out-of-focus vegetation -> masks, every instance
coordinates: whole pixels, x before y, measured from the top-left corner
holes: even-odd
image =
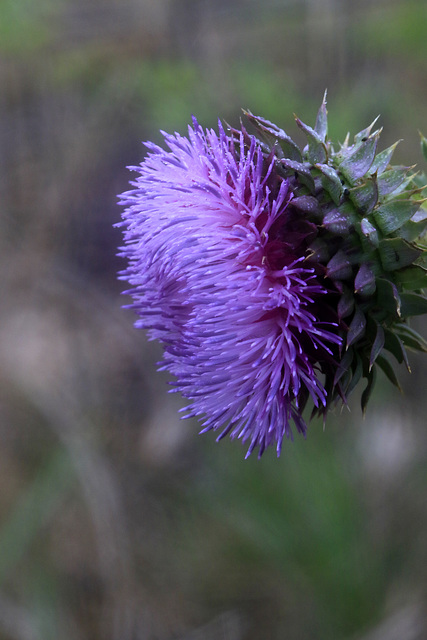
[[[424,1],[285,0],[209,2],[202,0],[2,0],[0,7],[0,252],[2,289],[0,308],[0,640],[258,640],[262,638],[300,640],[421,640],[427,636],[427,522],[426,363],[413,356],[413,375],[401,374],[405,395],[397,399],[387,387],[380,389],[364,422],[355,400],[324,428],[313,422],[307,439],[287,443],[279,461],[270,450],[261,461],[244,461],[241,445],[197,436],[197,424],[178,420],[179,398],[168,396],[165,376],[154,372],[160,350],[132,327],[133,315],[120,309],[122,287],[115,274],[123,265],[115,255],[121,233],[111,225],[120,219],[114,196],[125,189],[131,176],[125,167],[143,159],[142,139],[160,140],[159,129],[185,131],[193,112],[204,126],[215,126],[218,117],[236,125],[243,106],[298,134],[291,118],[294,112],[310,122],[327,86],[332,138],[343,140],[348,129],[358,131],[381,113],[383,147],[403,137],[395,159],[407,165],[422,163],[417,129],[427,132],[427,9]]]

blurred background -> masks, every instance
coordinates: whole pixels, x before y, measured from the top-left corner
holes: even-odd
[[[184,133],[193,112],[204,126],[215,126],[218,118],[237,125],[241,106],[276,122],[299,140],[292,113],[312,124],[327,86],[331,138],[342,141],[347,131],[358,132],[381,113],[382,149],[401,138],[394,160],[407,165],[422,164],[417,128],[427,133],[427,4],[422,0],[59,0],[0,0],[0,640],[332,640],[424,640],[427,636],[427,435],[427,362],[413,355],[411,375],[401,370],[402,397],[381,381],[364,421],[356,398],[327,423],[312,422],[307,439],[287,443],[278,461],[273,450],[245,462],[241,442],[216,444],[212,433],[199,438],[197,423],[179,420],[180,398],[168,395],[167,376],[154,372],[161,350],[133,327],[133,314],[121,309],[123,284],[115,276],[125,264],[115,255],[122,235],[112,226],[121,218],[115,195],[127,189],[131,173],[125,168],[144,159],[143,139],[160,140],[159,129]],[[415,327],[426,336],[427,326],[421,321]]]

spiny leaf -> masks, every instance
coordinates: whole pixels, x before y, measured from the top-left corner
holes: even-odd
[[[388,360],[380,354],[377,358],[376,363],[382,370],[385,374],[391,383],[395,386],[401,391],[402,391],[400,384],[397,378],[392,366]]]
[[[352,372],[349,368],[344,374],[340,380],[337,385],[337,389],[341,397],[344,404],[347,404],[348,400],[347,390],[352,378]]]
[[[349,196],[352,201],[358,208],[361,212],[366,214],[372,211],[378,200],[378,191],[377,178],[376,174],[372,174],[362,185],[353,188],[349,190]]]
[[[398,167],[394,166],[393,168],[381,174],[378,178],[378,187],[379,197],[381,198],[394,192],[400,187],[404,188],[409,184],[413,177],[407,177],[409,169],[408,167]]]
[[[308,187],[311,193],[315,193],[315,185],[314,180],[311,174],[309,165],[289,159],[285,158],[279,161],[279,166],[283,166],[283,168],[288,170],[287,176],[289,173],[297,173],[301,182]]]
[[[369,126],[359,132],[354,136],[354,140],[355,144],[357,144],[361,142],[364,142],[371,134],[372,129],[375,124],[379,120],[380,116],[378,115]]]
[[[421,193],[423,194],[423,198],[427,196],[426,189],[427,191],[427,177],[425,173],[423,172],[419,172],[415,174],[412,174],[412,182],[415,188],[421,189]]]
[[[420,207],[420,203],[412,200],[395,200],[383,204],[373,211],[373,217],[381,230],[386,236],[397,230],[410,220]]]
[[[318,199],[312,196],[305,195],[299,196],[291,200],[291,206],[296,208],[300,211],[304,213],[316,216],[321,215],[321,209]]]
[[[397,146],[402,140],[399,140],[386,149],[376,155],[371,167],[371,172],[376,172],[379,177],[385,170],[390,163],[391,158]]]
[[[423,237],[424,237],[427,231],[427,221],[419,222],[418,223],[410,221],[402,227],[399,233],[403,238],[409,242],[419,241]]]
[[[410,317],[417,315],[423,315],[427,313],[427,298],[421,295],[414,293],[402,293],[400,297],[401,297],[401,314],[403,318]]]
[[[409,241],[413,241],[418,239],[425,235],[427,230],[427,209],[425,205],[425,200],[422,200],[420,209],[416,212],[408,222],[399,230],[400,236]]]
[[[361,230],[363,234],[368,240],[372,246],[376,248],[379,246],[379,242],[378,233],[376,229],[367,218],[363,218],[361,222]]]
[[[362,394],[361,399],[361,406],[363,414],[365,414],[367,406],[375,384],[376,378],[376,369],[374,366],[369,372],[367,376],[367,384]]]
[[[296,125],[306,134],[308,141],[308,150],[307,157],[310,163],[314,164],[319,163],[326,163],[328,155],[326,147],[324,142],[317,132],[309,126],[302,122],[299,118],[295,117]]]
[[[419,248],[421,252],[421,255],[417,258],[416,263],[417,266],[421,266],[422,268],[427,269],[427,246],[425,245],[419,245]]]
[[[347,336],[347,347],[353,344],[359,339],[364,336],[366,327],[366,319],[365,315],[362,310],[358,307],[356,307],[355,313],[353,318],[350,324]]]
[[[362,360],[357,353],[353,359],[352,368],[353,370],[351,379],[345,391],[348,398],[356,387],[360,380],[362,376],[363,370],[363,364]]]
[[[400,309],[401,303],[399,293],[395,284],[389,280],[382,278],[376,278],[377,300],[377,304],[379,308],[395,315],[400,316]]]
[[[317,238],[310,244],[309,251],[307,258],[307,261],[311,262],[315,262],[323,264],[330,259],[330,249],[327,243],[323,239]]]
[[[338,303],[337,308],[338,316],[340,320],[347,317],[353,312],[355,303],[354,296],[350,289],[344,286],[343,292]]]
[[[332,258],[327,265],[327,276],[333,279],[344,280],[351,277],[352,273],[352,268],[347,256],[343,251],[339,250]]]
[[[339,167],[340,172],[349,180],[350,184],[354,184],[356,180],[364,176],[370,168],[374,160],[379,134],[368,138],[354,149],[341,163]]]
[[[343,357],[338,364],[338,366],[334,377],[333,386],[335,387],[342,377],[349,369],[352,363],[353,359],[353,349],[349,348],[345,353]]]
[[[402,285],[404,288],[412,290],[419,289],[427,287],[427,270],[419,266],[410,266],[396,272],[394,276],[396,282]]]
[[[321,183],[323,188],[328,192],[332,199],[334,203],[338,206],[341,200],[343,192],[343,186],[339,177],[334,169],[330,166],[325,164],[318,163],[314,166],[321,172]]]
[[[417,247],[400,238],[391,238],[380,241],[378,249],[382,265],[385,271],[394,271],[410,265],[418,258],[422,255],[423,251]]]
[[[369,362],[369,368],[370,370],[381,352],[384,346],[385,342],[385,333],[383,327],[379,324],[377,324],[376,331],[376,336],[372,345]]]
[[[424,236],[427,230],[427,220],[416,222],[411,220],[405,224],[399,231],[400,236],[409,242],[412,242],[417,240]]]
[[[315,131],[319,136],[321,140],[325,142],[326,140],[328,129],[327,114],[326,103],[327,91],[325,91],[322,103],[317,114],[315,126]]]
[[[427,341],[417,332],[406,324],[396,324],[394,327],[395,331],[405,345],[409,348],[427,353]]]
[[[362,263],[355,278],[354,285],[354,291],[362,296],[372,296],[376,289],[375,276],[372,270],[366,263]]]
[[[415,223],[423,222],[427,222],[427,214],[426,201],[427,199],[422,199],[424,200],[419,201],[421,208],[412,216],[411,221]]]
[[[323,219],[323,226],[330,231],[337,235],[342,235],[344,236],[348,234],[351,225],[351,221],[348,216],[344,214],[338,209],[334,209],[326,214]]]
[[[350,132],[347,132],[344,142],[342,143],[340,152],[342,153],[342,150],[345,150],[349,148],[350,134]]]
[[[253,115],[250,111],[243,110],[244,114],[253,125],[266,140],[269,144],[271,149],[276,142],[280,145],[285,157],[289,158],[298,162],[302,162],[302,155],[300,150],[294,141],[281,129],[278,126],[264,118]]]
[[[385,328],[385,339],[384,348],[392,354],[400,364],[404,361],[409,373],[410,369],[407,353],[401,339],[399,337],[393,330]]]

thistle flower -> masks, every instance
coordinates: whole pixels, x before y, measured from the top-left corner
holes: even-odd
[[[202,422],[202,432],[213,430],[249,443],[248,455],[258,446],[259,456],[273,443],[280,455],[283,438],[292,436],[292,426],[305,435],[306,425],[302,413],[309,399],[314,413],[325,414],[338,399],[345,401],[363,376],[369,381],[361,402],[365,409],[378,365],[395,384],[399,384],[383,351],[388,350],[401,362],[407,362],[405,346],[426,351],[426,343],[405,322],[409,316],[427,311],[427,300],[417,290],[425,285],[425,270],[421,263],[426,252],[415,241],[425,228],[425,218],[418,211],[422,202],[409,168],[388,167],[394,147],[375,155],[379,132],[365,129],[335,152],[327,137],[326,101],[322,102],[314,130],[296,119],[309,141],[302,152],[286,133],[265,119],[246,114],[257,133],[251,137],[243,126],[238,130],[203,131],[195,119],[186,136],[164,134],[168,151],[148,142],[149,155],[139,167],[130,167],[138,173],[133,190],[122,194],[121,203],[126,206],[123,223],[125,244],[121,255],[128,260],[128,267],[120,276],[131,283],[132,307],[139,316],[135,326],[146,329],[150,338],[160,340],[165,350],[161,367],[175,376],[174,389],[190,400],[187,416],[197,416]]]

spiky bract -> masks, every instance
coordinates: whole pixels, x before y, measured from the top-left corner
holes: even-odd
[[[427,224],[427,210],[423,207],[427,193],[425,176],[414,172],[413,167],[391,166],[390,162],[397,143],[377,154],[377,147],[381,130],[372,131],[376,121],[356,135],[351,145],[348,137],[336,151],[328,138],[326,93],[313,129],[296,118],[296,123],[307,137],[307,145],[301,151],[287,134],[272,123],[248,113],[248,118],[256,130],[266,156],[275,155],[279,176],[288,181],[297,201],[301,201],[301,218],[316,224],[317,234],[307,249],[307,264],[313,264],[318,274],[324,273],[324,286],[339,293],[336,308],[340,322],[339,331],[344,344],[336,370],[326,373],[327,408],[338,399],[345,401],[363,377],[368,381],[361,398],[364,411],[374,385],[377,366],[383,371],[392,383],[400,387],[392,365],[385,355],[386,350],[409,369],[407,348],[427,352],[427,342],[408,325],[410,317],[427,313],[427,301],[422,292],[427,285],[425,232]],[[424,137],[421,142],[427,148]]]

